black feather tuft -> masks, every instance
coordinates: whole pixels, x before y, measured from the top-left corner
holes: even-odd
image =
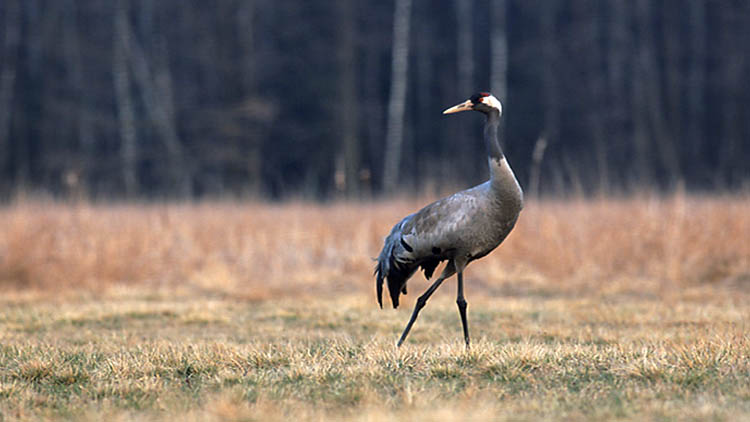
[[[439,265],[440,261],[439,259],[432,259],[434,260],[429,260],[422,262],[421,267],[422,268],[424,272],[425,278],[429,280],[432,276],[437,266]]]
[[[414,251],[413,249],[402,237],[400,240],[402,246],[410,253]]]
[[[379,261],[375,268],[374,274],[376,278],[376,294],[379,305],[382,310],[382,302],[383,280],[384,276],[382,268],[381,262]]]

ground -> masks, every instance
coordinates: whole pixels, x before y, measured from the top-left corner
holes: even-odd
[[[34,202],[11,205],[0,214],[0,420],[328,420],[333,417],[355,420],[491,419],[496,420],[750,420],[750,201],[746,198],[681,197],[529,202],[514,232],[496,252],[467,268],[466,284],[472,347],[464,348],[453,279],[446,282],[426,306],[403,347],[394,347],[418,294],[429,284],[418,275],[409,284],[409,294],[399,310],[377,308],[371,262],[392,223],[421,204],[418,199],[387,204],[277,205],[223,203],[182,205],[89,205]]]

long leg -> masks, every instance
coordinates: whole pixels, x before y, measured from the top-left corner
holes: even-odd
[[[425,305],[429,298],[434,292],[442,283],[446,277],[442,274],[417,300],[415,307],[410,319],[405,328],[397,344],[399,348],[406,338],[420,311]]]
[[[457,275],[458,282],[457,303],[460,315],[462,321],[464,337],[467,349],[468,347],[469,349],[470,341],[466,311],[467,307],[467,303],[464,297],[463,272],[459,271]]]

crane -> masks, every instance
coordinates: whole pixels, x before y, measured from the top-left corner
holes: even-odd
[[[469,263],[486,255],[500,245],[514,227],[523,206],[523,192],[502,150],[498,137],[502,106],[499,100],[489,93],[482,92],[474,95],[464,102],[447,109],[442,114],[449,114],[472,110],[483,113],[486,117],[484,129],[484,141],[487,152],[490,176],[488,181],[429,204],[417,212],[409,215],[395,225],[386,238],[375,269],[376,285],[378,303],[382,309],[383,284],[386,278],[393,307],[398,308],[400,294],[406,294],[406,283],[420,267],[428,281],[440,263],[447,260],[447,264],[437,280],[417,299],[412,315],[396,345],[401,346],[427,301],[445,279],[457,273],[457,304],[462,324],[465,343],[468,349],[470,342],[466,311],[467,305],[464,295],[463,272]]]

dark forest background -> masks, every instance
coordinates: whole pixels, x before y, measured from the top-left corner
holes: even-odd
[[[750,2],[725,0],[475,0],[314,1],[230,0],[1,0],[0,17],[0,198],[8,199],[27,192],[98,199],[220,197],[305,198],[363,198],[392,193],[439,192],[480,182],[486,175],[480,115],[441,116],[441,111],[479,91],[491,90],[504,104],[504,145],[523,187],[532,193],[623,193],[645,190],[747,190],[750,172]]]

